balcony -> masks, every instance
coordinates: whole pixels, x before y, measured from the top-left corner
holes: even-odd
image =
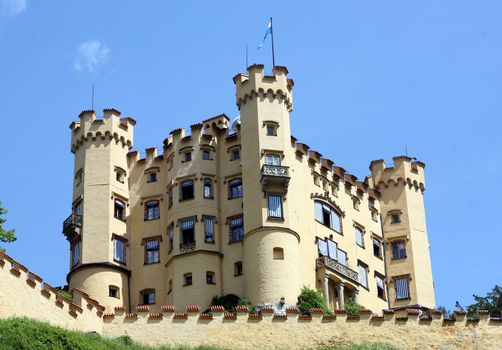
[[[192,252],[194,251],[196,247],[196,243],[195,242],[192,242],[188,243],[181,243],[180,246],[180,253],[187,253]]]
[[[273,187],[275,191],[277,187],[282,188],[283,192],[287,193],[289,183],[290,179],[289,171],[289,167],[284,166],[270,165],[264,164],[261,170],[261,174],[262,190],[266,192],[268,188]]]
[[[82,224],[82,217],[83,216],[72,213],[63,223],[63,233],[68,238],[66,239],[70,239],[71,236],[80,234],[80,232]]]
[[[337,261],[330,258],[326,256],[321,256],[317,261],[317,266],[320,267],[324,266],[328,269],[356,283],[359,284],[359,280],[357,272],[342,264]]]

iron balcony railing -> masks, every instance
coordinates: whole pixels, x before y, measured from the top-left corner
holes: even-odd
[[[266,164],[262,166],[262,176],[267,176],[282,177],[289,178],[289,167],[285,166],[271,165]]]
[[[196,248],[196,242],[191,242],[189,243],[181,243],[180,246],[180,252],[183,253],[188,253],[194,251]]]
[[[67,234],[75,230],[75,228],[83,226],[82,225],[82,216],[74,213],[72,213],[63,223],[63,233]]]
[[[318,265],[323,265],[329,269],[357,283],[359,283],[358,272],[357,272],[342,264],[337,261],[330,258],[326,256],[323,256],[318,259]]]

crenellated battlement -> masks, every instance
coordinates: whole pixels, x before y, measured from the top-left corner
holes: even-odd
[[[369,167],[371,171],[373,185],[377,188],[385,188],[392,184],[396,185],[400,183],[406,184],[411,188],[419,189],[423,192],[425,189],[425,176],[424,172],[425,164],[422,162],[406,156],[398,156],[393,158],[393,167],[386,167],[384,159],[376,160],[371,162]]]
[[[71,150],[74,154],[86,141],[102,141],[114,139],[116,143],[121,143],[123,147],[131,148],[133,144],[133,131],[136,121],[130,117],[120,118],[120,112],[115,109],[103,109],[103,119],[97,119],[95,110],[84,110],[79,115],[80,121],[71,123],[70,128],[72,131]]]
[[[239,109],[245,104],[254,98],[258,98],[262,99],[267,98],[279,101],[279,103],[284,103],[289,112],[292,110],[293,104],[292,94],[293,80],[287,78],[288,71],[286,67],[276,66],[273,70],[273,76],[264,75],[264,65],[260,64],[254,64],[247,68],[249,74],[237,74],[233,79],[237,89],[236,102]]]

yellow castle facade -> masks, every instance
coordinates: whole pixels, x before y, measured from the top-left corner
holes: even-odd
[[[71,151],[75,155],[72,212],[63,225],[63,231],[70,244],[69,289],[83,291],[111,310],[117,307],[133,310],[139,305],[149,305],[150,310],[160,310],[160,305],[173,305],[178,308],[194,304],[206,309],[215,295],[234,294],[255,304],[295,304],[303,285],[322,291],[330,310],[343,309],[349,297],[371,310],[416,308],[434,309],[435,301],[424,205],[424,163],[402,156],[393,158],[393,167],[386,167],[383,160],[371,161],[369,174],[363,181],[293,137],[290,128],[290,113],[293,107],[293,83],[285,67],[275,67],[271,76],[264,74],[264,65],[251,65],[246,73],[234,76],[240,118],[232,122],[223,114],[190,126],[190,131],[175,128],[164,141],[162,149],[148,148],[144,157],[132,149],[135,120],[129,117],[122,119],[118,110],[106,109],[102,118],[97,118],[95,111],[83,111],[76,122],[71,123]]]

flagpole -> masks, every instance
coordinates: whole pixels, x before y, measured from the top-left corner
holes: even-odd
[[[272,21],[272,17],[270,17],[271,33],[272,48],[272,52],[273,68],[275,68],[275,58],[274,41],[273,26]]]

